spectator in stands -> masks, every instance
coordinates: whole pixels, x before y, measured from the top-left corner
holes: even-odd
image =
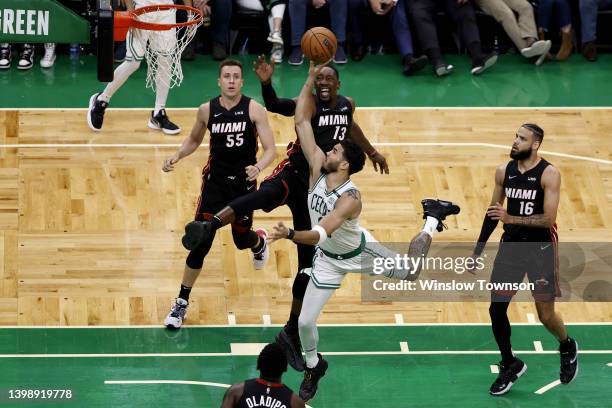
[[[596,38],[597,25],[598,9],[612,9],[612,0],[580,0],[579,4],[580,6],[582,41],[582,55],[589,61],[596,61],[598,56],[595,42]]]
[[[27,70],[31,69],[34,63],[35,49],[33,44],[24,43],[21,48],[21,52],[17,66],[18,70]],[[40,66],[43,68],[48,68],[52,67],[55,61],[55,43],[44,43],[45,53],[40,62]],[[7,43],[0,44],[0,69],[7,69],[11,67],[12,55],[11,45]]]
[[[524,57],[529,58],[538,57],[535,64],[540,65],[544,60],[551,46],[551,41],[538,40],[537,28],[536,27],[533,6],[526,0],[475,0],[476,4],[486,13],[494,17],[503,27],[505,31]],[[518,15],[518,20],[515,14],[515,11]]]
[[[573,44],[570,6],[568,0],[540,0],[538,8],[538,34],[540,39],[544,40],[550,27],[550,20],[556,11],[557,23],[561,31],[561,46],[555,58],[557,61],[563,61],[570,57],[573,48]]]
[[[463,44],[467,48],[472,60],[472,66],[471,73],[475,75],[480,74],[497,62],[497,54],[485,55],[482,50],[478,28],[473,7],[469,0],[408,0],[408,8],[412,16],[422,50],[426,53],[433,65],[435,74],[440,77],[450,74],[454,69],[453,65],[446,63],[441,52],[434,22],[434,14],[439,3],[444,3],[445,10],[457,27]]]
[[[282,24],[286,6],[286,0],[236,0],[238,7],[251,10],[262,11],[266,10],[268,16],[268,20],[270,31],[267,40],[272,43],[271,56],[271,60],[277,63],[281,63],[283,55],[284,49],[282,34]]]
[[[337,50],[333,60],[337,64],[343,64],[347,62],[347,58],[344,49],[346,37],[347,5],[347,0],[289,0],[288,5],[291,22],[291,44],[292,48],[287,62],[292,65],[301,65],[303,62],[303,54],[300,46],[301,40],[306,28],[306,23],[307,11],[309,7],[316,9],[324,7],[328,7],[330,12],[331,28],[337,39],[338,43]]]
[[[353,45],[352,46],[351,56],[354,61],[359,61],[364,58],[365,52],[363,34],[363,20],[364,14],[371,16],[370,10],[377,15],[386,15],[391,25],[400,54],[402,57],[402,70],[403,74],[408,76],[422,69],[427,64],[427,56],[422,56],[418,58],[414,58],[413,53],[413,45],[406,12],[406,0],[349,0],[349,14],[351,21]]]

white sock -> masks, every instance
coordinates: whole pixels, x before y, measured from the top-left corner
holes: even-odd
[[[109,104],[111,97],[104,92],[102,92],[102,93],[98,95],[97,100],[103,101]]]
[[[435,218],[428,215],[424,226],[422,230],[423,231],[425,232],[433,238],[434,232],[437,231],[437,227],[439,223],[438,219]]]
[[[170,68],[170,61],[168,57],[161,57],[161,55],[158,59],[158,68],[156,80],[156,98],[155,103],[154,116],[158,114],[160,110],[165,108],[166,103],[169,92],[169,85],[168,80]]]
[[[308,368],[314,368],[318,364],[319,360],[316,349],[315,349],[311,351],[305,351],[305,358],[306,364]]]
[[[140,61],[124,61],[115,69],[114,74],[114,78],[112,82],[108,83],[103,93],[99,98],[104,101],[108,102],[115,92],[122,86],[132,73],[138,69],[140,65]],[[100,98],[103,94],[108,100]]]

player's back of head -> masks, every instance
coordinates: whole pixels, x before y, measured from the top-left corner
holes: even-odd
[[[349,164],[349,174],[353,174],[358,172],[362,170],[365,164],[365,154],[361,148],[355,143],[350,139],[346,139],[341,142],[341,146],[343,147],[343,154],[345,158]]]
[[[270,378],[280,378],[287,369],[287,360],[283,350],[277,343],[270,343],[264,347],[259,356],[257,362],[257,368],[263,377]]]

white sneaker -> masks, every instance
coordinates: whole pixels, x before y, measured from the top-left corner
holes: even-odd
[[[534,42],[531,46],[520,50],[522,56],[526,58],[530,58],[544,54],[548,53],[551,47],[551,40],[540,40]]]
[[[267,261],[269,257],[269,249],[267,243],[267,239],[268,235],[265,229],[260,228],[255,231],[258,236],[264,241],[264,246],[260,252],[256,254],[252,253],[252,257],[254,267],[256,270],[260,270],[264,268]]]
[[[182,325],[186,315],[187,309],[189,302],[181,298],[176,298],[175,303],[174,303],[170,312],[166,318],[164,322],[165,326],[170,329],[179,329]]]
[[[43,57],[40,62],[40,66],[43,68],[49,68],[53,66],[56,58],[55,49],[55,43],[44,43],[45,53]]]
[[[271,51],[270,58],[274,63],[282,63],[284,48],[283,46],[278,44],[274,44]]]
[[[284,44],[282,36],[280,32],[278,31],[271,31],[267,39],[267,41],[271,42],[275,44],[278,44],[282,46]]]

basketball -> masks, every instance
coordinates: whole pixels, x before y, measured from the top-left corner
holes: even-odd
[[[301,48],[306,58],[318,64],[327,62],[335,55],[337,47],[337,41],[336,37],[332,31],[324,27],[315,27],[305,32],[301,40]]]

